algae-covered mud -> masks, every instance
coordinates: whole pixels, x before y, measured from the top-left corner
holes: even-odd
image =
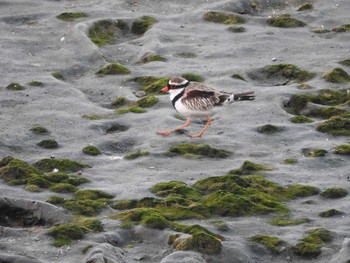
[[[299,262],[344,263],[350,261],[350,236],[349,232],[350,190],[350,46],[349,1],[218,0],[169,1],[101,0],[97,1],[71,0],[2,0],[0,4],[0,45],[1,49],[0,112],[0,262],[15,263],[76,263],[136,263],[181,263],[242,263]],[[167,137],[160,136],[156,133],[166,127],[181,126],[187,119],[175,112],[168,97],[161,91],[172,76],[179,76],[229,92],[255,91],[257,100],[231,104],[213,117],[213,125],[203,138],[192,139],[186,136],[204,125],[202,119],[192,119],[192,125]]]

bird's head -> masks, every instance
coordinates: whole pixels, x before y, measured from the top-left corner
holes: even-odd
[[[162,92],[177,93],[186,87],[189,83],[189,81],[184,78],[180,77],[172,77],[168,82],[167,86],[166,86],[162,88]]]

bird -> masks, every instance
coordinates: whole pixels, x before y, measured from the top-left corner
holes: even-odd
[[[224,105],[229,104],[235,101],[248,100],[255,100],[255,91],[250,91],[236,94],[218,90],[205,84],[200,82],[190,81],[182,77],[176,76],[178,77],[172,77],[168,82],[166,86],[161,89],[162,92],[168,92],[170,95],[170,99],[175,110],[181,114],[187,117],[187,121],[182,125],[173,129],[160,131],[157,133],[165,136],[169,135],[173,132],[183,129],[189,126],[192,118],[197,117],[201,118],[205,117],[207,121],[203,129],[197,134],[190,135],[191,138],[197,138],[202,136],[206,130],[212,123],[211,116],[216,113],[217,110],[222,109]]]

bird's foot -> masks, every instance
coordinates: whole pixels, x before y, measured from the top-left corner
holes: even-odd
[[[189,135],[190,138],[198,138],[202,137],[202,134],[196,134],[192,135]]]
[[[166,136],[170,135],[172,133],[169,131],[158,131],[160,132],[156,132],[161,135]]]

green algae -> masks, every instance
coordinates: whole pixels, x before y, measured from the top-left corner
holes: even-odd
[[[294,164],[298,163],[298,160],[294,158],[288,158],[283,161],[285,164]]]
[[[301,5],[297,10],[298,11],[302,11],[311,10],[313,9],[313,5],[310,3],[305,3]]]
[[[215,23],[226,24],[240,24],[245,23],[245,21],[243,17],[236,15],[226,13],[211,11],[209,11],[203,15],[203,19],[206,21]]]
[[[89,183],[91,181],[88,179],[83,177],[71,175],[70,174],[69,178],[66,179],[61,182],[64,183],[68,183],[75,186],[78,186],[85,183]]]
[[[55,169],[57,169],[61,172],[69,173],[74,172],[76,172],[84,168],[88,168],[92,166],[75,161],[67,159],[60,159],[52,158],[50,159],[43,159],[38,161],[33,164],[34,167],[44,172],[50,172]]]
[[[7,182],[7,183],[14,180],[26,180],[31,178],[34,176],[39,175],[42,173],[40,171],[27,163],[21,160],[13,158],[14,157],[4,157],[2,160],[3,164],[0,169],[0,178]]]
[[[67,22],[71,22],[75,20],[83,17],[87,17],[87,14],[82,12],[65,12],[58,15],[55,17],[58,19]]]
[[[32,192],[41,192],[41,188],[39,186],[31,184],[27,184],[24,189],[27,191]]]
[[[307,115],[314,117],[318,117],[324,119],[328,119],[334,116],[342,115],[343,114],[349,112],[346,110],[335,107],[321,107],[323,108],[311,109],[309,114]]]
[[[59,72],[53,72],[51,75],[55,78],[59,80],[64,80],[64,79],[63,75]]]
[[[176,195],[191,201],[199,201],[201,197],[201,193],[199,191],[188,186],[184,183],[180,181],[170,181],[168,182],[164,182],[158,183],[151,187],[150,191],[156,195],[159,196],[163,197],[167,197],[170,195]]]
[[[316,258],[321,254],[321,250],[324,244],[327,243],[331,242],[333,239],[333,235],[330,231],[323,228],[315,228],[317,229],[313,229],[306,231],[309,235],[305,237],[297,244],[293,247],[293,251],[296,255],[309,259]]]
[[[135,102],[135,106],[143,108],[151,107],[155,105],[158,101],[158,99],[154,96],[146,96],[140,99]]]
[[[97,219],[92,218],[90,219],[86,219],[81,221],[81,222],[65,224],[51,227],[48,234],[54,238],[54,246],[60,247],[64,245],[70,245],[74,240],[78,240],[83,238],[85,234],[90,233],[94,233],[103,231],[103,227],[101,221]]]
[[[305,82],[315,77],[316,75],[315,73],[300,69],[295,65],[291,64],[274,64],[272,65],[268,65],[260,69],[261,73],[266,76],[267,79],[275,78],[280,76],[285,78],[289,80],[293,80],[299,82]]]
[[[266,134],[270,135],[273,134],[280,132],[281,132],[285,129],[282,127],[276,126],[271,124],[268,124],[264,125],[257,127],[257,130],[259,133]]]
[[[44,85],[44,83],[40,81],[34,80],[30,81],[28,84],[29,86],[38,87],[43,87]]]
[[[119,96],[115,98],[114,99],[111,103],[111,106],[114,108],[116,108],[126,105],[127,101],[127,99],[123,96]]]
[[[311,123],[314,121],[306,116],[302,115],[297,115],[299,116],[295,116],[291,118],[290,117],[290,121],[294,123]]]
[[[107,207],[106,206],[106,202],[97,201],[93,200],[67,200],[66,202],[65,200],[63,207],[71,211],[76,214],[80,215],[89,216],[94,216],[101,212],[103,208]]]
[[[264,245],[267,249],[274,253],[279,253],[283,250],[286,243],[285,241],[280,239],[280,238],[273,236],[264,235],[258,234],[260,235],[251,236],[253,237],[248,238],[249,241],[257,243]]]
[[[57,141],[53,139],[45,139],[36,144],[39,146],[46,149],[57,149],[59,146]]]
[[[53,195],[49,197],[49,198],[45,201],[54,205],[63,205],[66,200],[64,197],[55,195]]]
[[[151,53],[152,54],[146,54],[146,55],[141,57],[136,63],[137,64],[145,64],[156,61],[166,62],[167,60],[167,59],[160,55]]]
[[[123,114],[131,112],[134,113],[144,113],[147,111],[144,108],[135,106],[131,106],[129,107],[120,109],[119,108],[117,112],[120,114]]]
[[[350,59],[344,59],[346,60],[342,60],[338,62],[340,64],[344,66],[350,66]]]
[[[16,91],[24,90],[25,88],[25,87],[18,83],[10,83],[10,84],[6,86],[6,88],[7,90]]]
[[[332,32],[341,33],[345,32],[350,31],[350,24],[342,24],[344,25],[340,25],[335,27],[331,29]]]
[[[110,199],[114,198],[114,195],[108,193],[100,190],[96,190],[88,189],[86,190],[80,190],[74,193],[74,197],[78,200],[84,200],[88,199],[91,200],[106,199]]]
[[[123,65],[119,63],[111,63],[113,64],[108,64],[103,67],[102,68],[98,70],[96,74],[101,75],[123,75],[130,74],[130,70]]]
[[[101,152],[97,147],[90,145],[87,146],[82,149],[82,152],[88,155],[94,156],[101,155]]]
[[[243,81],[247,81],[246,80],[242,75],[236,73],[230,76],[233,78],[238,79]]]
[[[67,183],[58,183],[49,188],[52,191],[58,193],[73,193],[77,191],[79,189],[75,186]]]
[[[246,28],[242,27],[235,26],[231,26],[227,28],[228,31],[234,33],[241,33],[246,32]]]
[[[335,154],[346,155],[350,155],[350,145],[346,144],[342,145],[340,145],[335,148],[334,151]]]
[[[142,35],[147,31],[152,28],[152,27],[157,21],[154,17],[148,16],[144,16],[139,19],[136,20],[132,23],[131,32],[137,35]]]
[[[303,149],[303,151],[302,151],[304,156],[309,157],[323,157],[327,155],[328,151],[327,151],[323,149],[314,149],[316,150],[308,149]]]
[[[348,195],[348,191],[346,189],[342,188],[339,188],[335,187],[333,188],[329,188],[324,191],[320,193],[321,196],[325,198],[332,199],[342,198]]]
[[[247,160],[246,159],[239,169],[233,169],[229,171],[229,174],[246,175],[253,174],[260,171],[271,171],[272,169],[272,168],[259,164]]]
[[[350,134],[350,118],[347,118],[339,116],[334,116],[320,124],[316,127],[316,130],[325,133],[330,134],[336,136],[349,136]]]
[[[168,82],[171,79],[168,77],[163,77],[159,78],[152,76],[139,76],[141,77],[137,77],[130,79],[129,80],[129,81],[134,82],[141,86],[139,90],[145,91],[147,95],[156,95],[161,94],[161,89],[165,86],[166,86]]]
[[[292,17],[288,14],[283,14],[275,17],[271,17],[266,20],[267,24],[274,27],[288,28],[303,27],[306,25],[305,23],[299,20]]]
[[[345,83],[350,82],[350,77],[347,72],[340,68],[335,68],[323,74],[322,77],[323,78],[327,81],[333,83]]]
[[[220,220],[217,220],[209,222],[214,226],[215,226],[215,227],[218,231],[225,232],[229,230],[229,227],[224,221]]]
[[[87,115],[82,115],[82,118],[92,120],[98,120],[102,118],[98,115],[94,114],[85,114]]]
[[[46,176],[36,175],[38,176],[33,176],[25,181],[26,184],[29,185],[27,184],[35,185],[41,188],[48,188],[52,186],[53,185],[52,182],[51,182],[44,177]]]
[[[205,79],[201,76],[193,73],[185,73],[180,76],[190,81],[201,82],[205,81],[203,80]]]
[[[124,25],[124,23],[119,23],[116,21],[105,19],[106,20],[101,20],[94,22],[92,26],[89,29],[88,36],[93,43],[100,47],[107,45],[110,45],[115,43],[115,34],[118,27]]]
[[[134,153],[128,154],[125,156],[123,157],[126,159],[131,160],[136,159],[140,157],[149,155],[150,153],[147,151],[139,151]]]
[[[230,154],[230,152],[226,150],[221,149],[213,148],[206,144],[200,144],[184,143],[174,146],[170,147],[169,152],[169,153],[183,156],[187,158],[202,158],[206,157],[213,158],[227,158]]]
[[[298,225],[311,222],[312,221],[308,218],[295,219],[281,218],[272,218],[269,222],[270,224],[283,227],[284,226],[289,226]]]
[[[340,215],[344,215],[345,213],[341,211],[334,209],[328,209],[330,210],[326,210],[319,213],[319,216],[322,217],[327,218],[336,216]]]
[[[182,58],[189,59],[195,58],[198,56],[194,53],[188,52],[182,52],[180,53],[175,53],[174,56]]]
[[[322,27],[323,28],[316,28],[312,29],[312,33],[313,32],[317,34],[326,34],[331,32],[331,30],[327,29],[326,29]]]
[[[30,130],[32,132],[36,134],[45,134],[49,133],[49,130],[43,126],[39,125],[37,125],[33,126]]]

